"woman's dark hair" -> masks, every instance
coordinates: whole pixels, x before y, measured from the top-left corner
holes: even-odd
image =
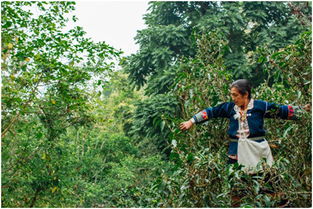
[[[243,95],[248,92],[248,99],[251,99],[251,84],[248,80],[244,79],[241,79],[234,81],[231,85],[230,89],[233,88],[239,89],[238,90],[241,95]]]

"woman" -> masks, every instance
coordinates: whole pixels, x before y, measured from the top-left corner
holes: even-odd
[[[272,165],[273,159],[270,148],[267,141],[265,139],[264,118],[296,119],[297,114],[304,111],[302,110],[310,111],[310,104],[305,105],[304,107],[287,105],[280,105],[259,100],[254,100],[251,95],[251,85],[249,81],[245,79],[241,79],[232,83],[230,90],[231,97],[234,102],[226,102],[214,107],[208,108],[195,115],[189,120],[180,124],[180,130],[188,130],[195,124],[199,124],[209,119],[218,117],[227,118],[230,120],[229,128],[227,132],[230,138],[228,153],[229,158],[228,163],[232,164],[237,162],[242,165],[247,172],[254,172],[254,170],[262,158],[266,158],[267,164]]]

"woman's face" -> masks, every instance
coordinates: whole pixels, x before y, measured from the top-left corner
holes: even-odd
[[[248,93],[244,94],[245,95],[240,94],[240,93],[236,87],[232,87],[234,88],[231,88],[230,92],[231,96],[232,99],[235,104],[240,107],[244,105],[245,105],[246,102],[248,98]]]

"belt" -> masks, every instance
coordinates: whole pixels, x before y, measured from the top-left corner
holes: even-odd
[[[259,137],[246,138],[253,141],[255,141],[260,140],[266,138],[263,136]],[[239,139],[230,139],[230,142],[238,142]]]

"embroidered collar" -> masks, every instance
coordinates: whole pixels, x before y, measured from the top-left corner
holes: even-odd
[[[234,109],[236,113],[234,116],[235,120],[236,119],[240,117],[240,106],[239,108],[236,104],[234,107]],[[253,109],[254,105],[254,99],[250,99],[249,103],[247,107],[247,110]]]

